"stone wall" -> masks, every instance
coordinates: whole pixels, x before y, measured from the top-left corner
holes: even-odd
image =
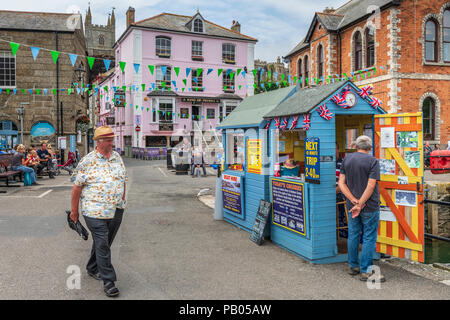
[[[34,61],[30,48],[22,44],[16,54],[16,95],[11,91],[8,96],[5,88],[0,96],[0,120],[12,120],[20,130],[17,109],[22,101],[30,104],[24,106],[24,144],[28,147],[31,143],[30,131],[33,125],[40,121],[47,121],[57,130],[57,99],[63,103],[63,116],[64,134],[69,142],[69,135],[76,134],[76,120],[81,115],[86,114],[87,106],[87,95],[67,94],[67,88],[72,87],[73,82],[79,82],[74,70],[81,64],[83,69],[87,71],[84,75],[83,83],[87,83],[89,67],[85,57],[86,51],[85,38],[80,28],[73,33],[68,32],[64,33],[58,32],[58,51],[79,54],[75,67],[73,67],[67,54],[60,54],[58,60],[59,76],[58,85],[60,89],[66,88],[66,92],[59,92],[59,96],[54,95],[51,89],[57,88],[57,67],[52,58],[50,52],[42,49],[56,50],[56,32],[6,31],[2,30],[2,38],[18,43],[29,45],[41,48],[36,61]],[[0,42],[0,51],[12,52],[8,43]],[[80,154],[84,154],[84,138],[78,147]],[[33,89],[33,95],[29,94],[28,89]],[[44,95],[43,89],[48,89],[47,95]],[[36,89],[40,89],[40,95],[36,94]],[[20,89],[27,89],[24,95]]]
[[[432,207],[436,205],[438,216],[437,227],[438,231],[437,235],[444,237],[450,238],[450,206],[424,204],[425,214],[425,232],[428,233],[433,234],[431,223]],[[430,199],[447,202],[450,202],[450,182],[448,183],[429,183],[425,185],[425,189],[430,190],[425,192],[425,198]]]

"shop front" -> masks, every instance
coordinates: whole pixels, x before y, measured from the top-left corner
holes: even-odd
[[[15,145],[19,143],[19,133],[17,125],[13,122],[8,120],[0,120],[0,151],[7,151],[11,150],[14,146]]]
[[[348,211],[337,192],[337,160],[356,151],[353,143],[357,137],[364,134],[372,138],[374,144],[373,155],[379,159],[382,169],[379,183],[381,199],[380,224],[377,251],[420,261],[423,254],[423,228],[422,181],[423,173],[420,162],[422,151],[421,116],[416,114],[388,115],[381,107],[380,101],[370,93],[371,87],[358,88],[351,81],[315,87],[298,89],[284,95],[278,103],[268,108],[257,128],[265,128],[264,133],[246,128],[227,128],[224,121],[226,164],[227,169],[221,177],[229,191],[223,192],[224,219],[251,232],[260,199],[272,202],[272,211],[267,232],[273,243],[313,263],[320,264],[347,261],[346,231],[348,218]],[[408,167],[404,160],[406,156],[412,157],[419,154],[417,168]],[[230,177],[240,177],[240,192],[228,185]],[[262,164],[259,176],[259,164],[255,166],[254,153],[259,147]],[[227,202],[238,201],[242,203],[239,215]],[[397,194],[411,197],[411,202],[407,204],[395,199]],[[225,200],[228,194],[239,195],[236,199]],[[228,118],[239,117],[240,108]],[[389,174],[387,166],[393,167]],[[245,106],[247,99],[240,104]]]

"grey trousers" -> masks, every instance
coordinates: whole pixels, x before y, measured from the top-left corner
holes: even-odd
[[[99,272],[101,279],[105,282],[111,281],[113,282],[117,280],[115,271],[111,261],[111,246],[119,228],[122,220],[124,209],[117,208],[113,219],[99,219],[87,217],[84,217],[86,224],[92,235],[93,243],[91,251],[91,255],[86,267],[87,271],[94,274]]]

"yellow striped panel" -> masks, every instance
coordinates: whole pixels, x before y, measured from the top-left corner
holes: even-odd
[[[398,183],[398,176],[396,175],[380,175],[380,180],[383,181],[389,182]],[[418,183],[422,183],[422,178],[420,177],[412,176],[408,176],[408,183],[410,184],[420,182]]]
[[[418,136],[418,149],[420,152],[420,168],[418,168],[418,175],[419,177],[423,177],[424,176],[424,172],[423,153],[423,132],[421,131],[419,131]]]
[[[377,240],[380,244],[380,248],[382,246],[391,245],[408,249],[415,250],[411,252],[414,254],[414,252],[415,252],[417,256],[417,251],[421,251],[423,250],[423,246],[422,244],[418,244],[403,240],[397,240],[383,236],[378,236]],[[417,257],[416,260],[417,262]]]
[[[403,118],[404,124],[410,124],[410,117],[405,117]]]
[[[399,226],[398,222],[392,222],[392,240],[395,241],[399,240],[398,236]],[[393,256],[398,257],[399,255],[399,250],[398,246],[394,245],[393,244],[392,250]]]
[[[388,116],[385,120],[385,125],[391,125],[391,118],[389,117]]]
[[[375,118],[385,118],[402,117],[410,117],[417,116],[421,117],[422,115],[421,111],[416,113],[409,113],[395,114],[391,114],[375,115]]]
[[[396,148],[389,148],[385,149],[388,150],[394,158],[400,167],[407,176],[415,176],[415,175],[409,167],[401,156]]]
[[[382,253],[386,253],[387,251],[386,244],[385,244],[378,240],[381,238],[383,239],[386,238],[386,221],[380,221],[380,234],[377,241],[380,242],[380,252]]]
[[[411,228],[415,236],[418,237],[418,214],[419,216],[418,209],[418,203],[416,203],[416,207],[412,207],[411,218]],[[415,250],[411,252],[411,259],[415,261],[418,261],[418,251],[421,251],[421,249],[412,249]]]

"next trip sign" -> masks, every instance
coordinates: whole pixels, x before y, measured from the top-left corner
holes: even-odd
[[[318,137],[305,138],[305,181],[312,183],[320,184],[320,141]]]

